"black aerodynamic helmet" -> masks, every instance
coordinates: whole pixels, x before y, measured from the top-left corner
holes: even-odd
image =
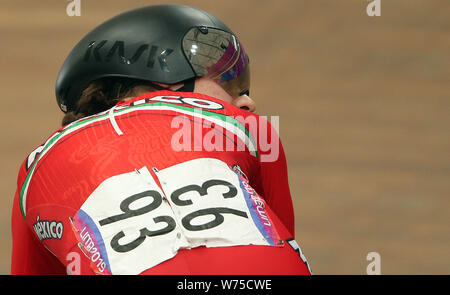
[[[58,75],[56,83],[56,96],[58,105],[63,112],[73,111],[83,91],[93,81],[107,77],[127,78],[136,80],[169,84],[191,81],[196,77],[206,76],[217,81],[231,94],[248,91],[250,76],[248,57],[234,33],[220,20],[205,11],[184,5],[153,5],[132,10],[109,19],[90,32],[75,46],[66,59]]]

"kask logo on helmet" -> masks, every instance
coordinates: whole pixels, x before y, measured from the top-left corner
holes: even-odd
[[[170,48],[161,49],[158,45],[143,44],[138,47],[130,58],[125,56],[125,48],[126,46],[125,41],[117,40],[113,41],[107,40],[103,40],[99,42],[91,41],[88,45],[83,60],[85,62],[89,62],[92,56],[96,62],[112,62],[114,57],[121,63],[130,65],[136,63],[147,50],[147,59],[146,66],[152,69],[157,59],[162,71],[170,72],[170,70],[166,59],[174,50]],[[106,51],[107,46],[112,44],[109,50]]]

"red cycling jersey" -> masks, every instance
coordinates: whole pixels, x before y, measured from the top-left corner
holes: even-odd
[[[121,102],[110,110],[78,120],[57,130],[40,146],[29,155],[20,168],[12,215],[13,250],[11,274],[293,274],[310,274],[309,266],[294,239],[294,215],[288,183],[285,154],[275,129],[265,118],[238,108],[228,103],[202,94],[158,91]]]

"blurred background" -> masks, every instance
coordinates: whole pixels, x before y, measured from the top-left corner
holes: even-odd
[[[105,20],[126,10],[150,4],[175,3],[191,5],[205,10],[219,17],[238,35],[251,58],[252,68],[251,96],[257,103],[257,111],[264,116],[280,116],[280,133],[287,155],[289,178],[296,216],[296,237],[315,274],[366,274],[368,252],[377,252],[381,255],[381,274],[450,274],[450,0],[381,0],[381,16],[370,17],[366,12],[368,0],[315,0],[139,1],[135,0],[119,1],[81,0],[81,15],[69,17],[66,13],[67,0],[0,0],[0,75],[1,95],[0,122],[1,138],[0,274],[9,274],[11,247],[10,218],[19,166],[29,153],[59,127],[62,114],[57,106],[54,91],[56,76],[63,61],[72,48],[86,33]]]

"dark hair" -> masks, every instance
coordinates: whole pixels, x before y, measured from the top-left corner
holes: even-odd
[[[62,120],[62,126],[66,125],[81,118],[92,115],[107,110],[112,107],[124,98],[133,94],[133,88],[139,85],[149,85],[143,81],[125,78],[103,78],[94,81],[89,84],[87,88],[84,89],[78,101],[74,110],[66,113]],[[153,89],[149,91],[157,91]]]

